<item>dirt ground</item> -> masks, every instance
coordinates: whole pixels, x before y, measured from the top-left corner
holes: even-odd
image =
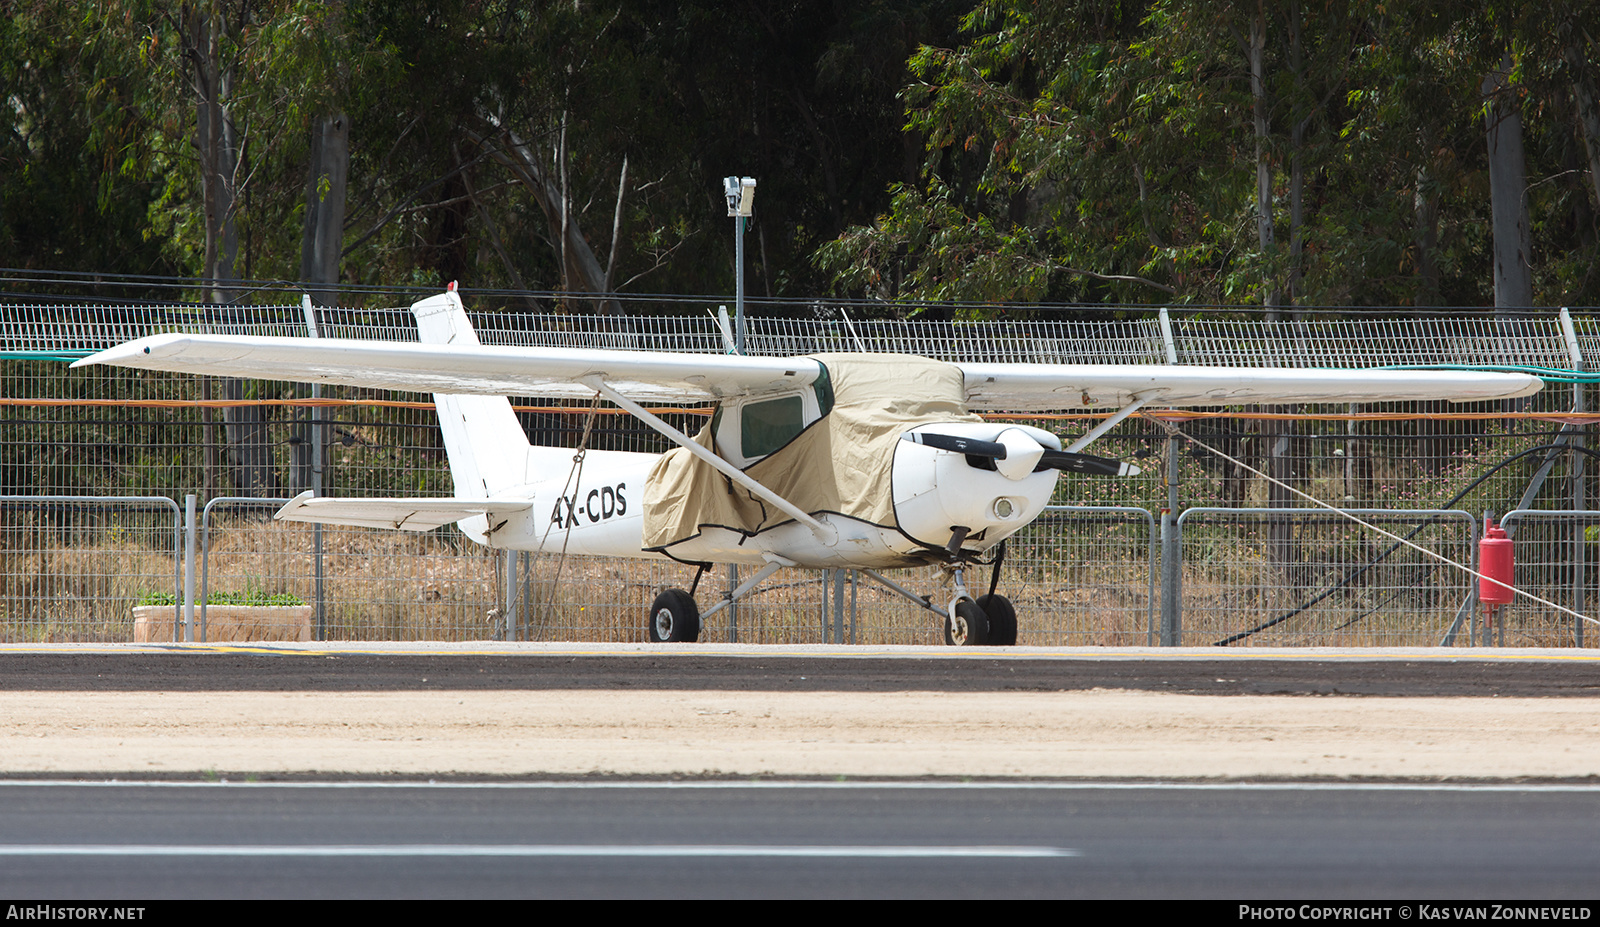
[[[439,775],[640,774],[654,775],[1088,777],[1600,777],[1600,703],[1593,699],[1173,695],[1121,690],[1034,692],[925,692],[624,691],[546,689],[534,691],[241,692],[237,691],[0,691],[0,770],[9,775],[264,775],[306,773]]]

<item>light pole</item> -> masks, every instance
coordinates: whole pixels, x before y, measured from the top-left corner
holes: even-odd
[[[744,239],[746,219],[752,215],[756,180],[750,177],[728,176],[723,181],[729,216],[735,218],[736,273],[735,354],[744,355],[746,335],[744,303]],[[729,637],[732,642],[738,642],[737,605],[728,607]],[[730,592],[739,585],[737,564],[729,563],[728,568],[728,580]]]
[[[724,191],[728,206],[728,216],[735,218],[736,269],[735,352],[741,355],[745,354],[745,341],[746,335],[744,301],[744,239],[746,219],[752,215],[756,182],[755,178],[731,176],[724,178]]]

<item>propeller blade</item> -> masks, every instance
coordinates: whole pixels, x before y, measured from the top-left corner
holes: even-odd
[[[1114,459],[1073,452],[1045,450],[1037,469],[1054,468],[1059,470],[1110,476],[1136,475],[1142,472],[1139,467]]]
[[[1008,450],[1005,444],[931,432],[917,432],[903,435],[902,439],[926,446],[967,455],[970,464],[981,469],[990,470],[996,469],[993,461],[1007,460]],[[1132,476],[1142,472],[1138,466],[1115,459],[1086,454],[1046,449],[1042,449],[1042,456],[1033,473],[1052,468],[1064,471],[1111,476]]]
[[[996,459],[1006,459],[1007,449],[1003,444],[943,434],[924,432],[904,434],[903,439],[922,445],[963,454],[973,457]]]

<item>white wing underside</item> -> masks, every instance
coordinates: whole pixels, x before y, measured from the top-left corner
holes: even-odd
[[[1532,375],[1494,372],[1308,368],[1255,368],[1155,365],[1068,365],[961,363],[970,408],[1015,411],[1118,407],[1143,398],[1148,407],[1226,406],[1310,402],[1336,403],[1432,400],[1471,402],[1530,395],[1542,388],[1542,381]]]
[[[323,383],[418,392],[590,399],[596,392],[582,381],[597,377],[629,399],[667,403],[702,403],[726,397],[792,390],[813,383],[821,369],[816,361],[805,357],[775,358],[565,348],[422,344],[331,339],[169,334],[132,341],[76,362],[74,366],[101,364],[207,375]],[[1006,364],[957,363],[964,374],[969,406],[976,410],[1036,411],[1119,407],[1141,398],[1148,407],[1224,406],[1308,402],[1369,402],[1422,400],[1481,401],[1529,395],[1543,386],[1537,377],[1515,373],[1365,369],[1244,368],[1155,365]]]
[[[479,515],[489,515],[491,523],[497,520],[495,516],[507,516],[528,510],[532,505],[530,501],[450,498],[337,498],[315,497],[308,491],[290,501],[274,517],[279,520],[314,523],[325,523],[422,532]]]
[[[596,392],[580,381],[597,375],[628,398],[669,403],[702,403],[726,396],[797,389],[814,381],[819,369],[816,362],[798,358],[739,357],[591,349],[432,344],[329,339],[173,334],[152,336],[108,349],[73,365],[100,364],[220,376],[323,383],[406,391],[472,395],[592,398]]]

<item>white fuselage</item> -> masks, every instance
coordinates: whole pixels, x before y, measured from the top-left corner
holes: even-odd
[[[930,553],[947,545],[956,526],[967,528],[966,551],[985,551],[1031,522],[1048,503],[1056,481],[1056,470],[1047,470],[1012,480],[1000,472],[972,466],[963,454],[900,440],[893,459],[893,500],[897,525],[877,525],[831,512],[810,513],[829,529],[823,537],[800,523],[789,520],[751,536],[726,528],[705,526],[696,537],[673,544],[672,559],[688,562],[725,562],[760,565],[775,557],[806,567],[886,568],[927,563]],[[580,468],[573,467],[572,452],[540,447],[529,459],[529,469],[543,469],[545,476],[494,494],[503,499],[534,500],[531,508],[509,517],[474,516],[458,524],[471,539],[497,548],[583,555],[657,559],[666,555],[642,549],[645,487],[658,454],[589,450]],[[1000,423],[945,423],[917,428],[990,442],[1015,425]],[[1030,435],[1059,447],[1053,435],[1029,428]]]

